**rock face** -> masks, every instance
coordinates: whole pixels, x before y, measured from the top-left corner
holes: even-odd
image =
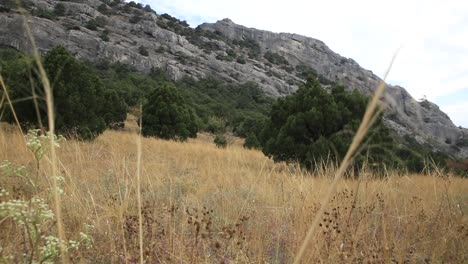
[[[35,13],[39,10],[52,10],[59,2],[65,6],[66,15],[52,20],[31,15],[26,18],[39,51],[43,53],[58,45],[62,45],[78,58],[95,61],[102,59],[130,64],[142,71],[148,71],[153,67],[162,68],[174,81],[189,75],[196,79],[213,75],[230,82],[256,81],[264,92],[275,97],[293,93],[304,80],[307,73],[312,73],[321,78],[324,84],[335,82],[343,84],[350,89],[357,89],[364,94],[371,94],[382,80],[375,75],[358,65],[354,60],[343,57],[329,49],[322,41],[295,34],[270,32],[237,25],[227,18],[212,24],[204,24],[194,30],[185,23],[166,15],[159,16],[141,7],[131,7],[124,3],[120,3],[108,6],[97,0],[62,1],[48,0],[38,0],[31,3],[30,13]],[[413,137],[421,143],[429,143],[435,148],[461,158],[468,158],[468,148],[459,142],[468,141],[468,130],[456,127],[447,115],[440,110],[437,105],[427,101],[418,102],[402,87],[388,85],[382,101],[389,107],[386,112],[385,121],[396,133]],[[15,9],[0,14],[0,46],[12,47],[20,51],[31,52],[32,46],[24,26],[24,17]],[[88,25],[91,20],[99,21],[98,27],[92,30]],[[148,51],[147,55],[141,52],[142,48]]]

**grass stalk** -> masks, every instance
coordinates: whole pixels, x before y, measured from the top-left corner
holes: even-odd
[[[141,142],[142,132],[141,134],[143,124],[142,123],[142,114],[140,116],[140,125],[139,132],[137,138],[137,193],[138,212],[139,224],[139,243],[140,263],[142,264],[144,263],[143,246],[143,228],[142,211],[141,188],[141,167],[142,149]],[[142,109],[142,105],[140,105],[140,113],[142,113]]]

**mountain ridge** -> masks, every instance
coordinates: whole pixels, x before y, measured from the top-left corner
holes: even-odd
[[[304,82],[308,74],[315,74],[325,86],[340,82],[350,89],[356,89],[365,94],[370,94],[374,91],[381,79],[370,71],[363,68],[352,59],[343,57],[329,48],[323,41],[292,33],[278,33],[250,28],[236,24],[230,19],[224,19],[214,23],[205,23],[194,29],[190,28],[187,23],[165,14],[159,15],[136,4],[132,6],[123,2],[103,2],[96,0],[65,1],[45,0],[38,0],[28,7],[29,15],[28,20],[40,52],[44,53],[57,45],[62,45],[72,52],[76,57],[94,61],[101,59],[130,64],[142,71],[148,71],[153,67],[162,68],[174,81],[189,76],[197,79],[214,75],[228,82],[256,81],[266,94],[275,97],[291,94]],[[454,125],[450,118],[434,104],[428,101],[417,102],[403,87],[388,85],[383,101],[389,108],[385,117],[385,123],[401,136],[411,136],[421,143],[426,143],[460,158],[468,157],[468,148],[456,142],[464,142],[468,137],[468,130]],[[23,17],[14,9],[8,12],[0,13],[0,24],[4,25],[0,30],[0,45],[11,47],[24,52],[31,52],[31,46],[28,42],[28,37],[24,34]],[[52,10],[59,4],[63,4],[67,14],[51,19],[40,15],[44,10]],[[90,26],[92,21],[96,23],[95,27]],[[147,51],[147,55],[143,54],[142,49]]]

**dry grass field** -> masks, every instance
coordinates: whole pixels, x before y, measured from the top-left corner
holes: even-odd
[[[332,181],[335,169],[329,168],[307,173],[293,166],[275,164],[258,151],[243,149],[237,142],[225,149],[216,148],[207,135],[201,135],[198,139],[183,143],[146,138],[142,139],[141,160],[141,210],[144,263],[292,263]],[[468,180],[435,171],[430,175],[398,175],[390,173],[380,179],[364,172],[359,179],[342,179],[334,196],[326,210],[301,262],[306,263],[468,263]],[[83,232],[92,238],[92,246],[69,247],[66,259],[74,263],[139,263],[139,216],[137,202],[137,135],[130,126],[129,131],[107,131],[93,142],[64,141],[57,150],[62,189],[61,200],[62,218],[66,239],[81,241]],[[41,159],[38,171],[32,154],[25,145],[24,137],[13,127],[2,125],[0,132],[0,161],[9,160],[12,166],[23,166],[24,177],[7,176],[4,170],[0,180],[1,187],[9,192],[0,197],[0,202],[16,199],[30,201],[34,197],[40,197],[53,209],[52,181],[48,158]],[[2,217],[0,221],[0,258],[5,262],[28,262],[44,252],[40,248],[47,244],[42,238],[32,242],[31,237],[48,233],[57,235],[55,218],[37,224],[41,229],[33,232],[10,217]],[[56,258],[45,261],[60,261]]]

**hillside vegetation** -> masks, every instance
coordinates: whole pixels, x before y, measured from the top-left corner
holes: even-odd
[[[334,175],[334,168],[324,168],[311,172],[304,172],[297,167],[274,163],[259,151],[247,150],[235,143],[226,149],[216,148],[205,134],[196,139],[185,143],[147,138],[142,141],[141,183],[144,255],[146,262],[179,263],[291,263]],[[320,229],[307,251],[302,263],[380,263],[384,262],[407,263],[463,263],[468,261],[468,181],[434,171],[428,175],[403,175],[389,174],[382,178],[375,178],[370,174],[364,174],[357,180],[343,179],[320,224]],[[113,263],[138,261],[138,216],[136,194],[137,134],[129,131],[106,131],[93,142],[63,141],[58,151],[60,166],[63,219],[67,239],[81,241],[81,231],[92,238],[89,247],[68,250],[68,256],[77,262]],[[47,158],[42,160],[38,171],[34,165],[34,158],[15,127],[2,125],[0,132],[0,160],[12,162],[7,166],[3,162],[0,173],[2,188],[2,206],[11,199],[42,198],[46,206],[52,207],[50,171]],[[27,229],[12,218],[1,216],[0,259],[9,262],[7,255],[25,262],[32,250]],[[56,234],[53,218],[36,222],[44,235]],[[17,177],[7,173],[18,167],[24,177]],[[44,242],[40,239],[36,247],[44,247]],[[26,205],[25,212],[34,210]]]
[[[143,135],[169,139],[184,140],[188,137],[196,137],[197,131],[205,131],[218,135],[217,142],[223,142],[220,146],[226,145],[223,134],[229,133],[246,139],[246,147],[262,149],[264,153],[278,161],[297,162],[308,169],[325,159],[338,164],[344,156],[358,127],[368,102],[367,98],[356,91],[348,93],[343,86],[334,84],[331,88],[324,87],[313,73],[296,93],[276,100],[264,94],[255,82],[237,84],[227,83],[214,77],[197,80],[188,77],[176,82],[170,81],[160,68],[153,68],[146,74],[138,72],[130,65],[102,60],[94,63],[75,59],[65,48],[58,46],[43,56],[45,70],[52,83],[56,114],[55,123],[58,133],[68,137],[78,137],[84,139],[94,139],[107,128],[122,128],[127,111],[133,111],[143,105]],[[31,56],[9,49],[0,49],[0,70],[18,119],[25,130],[46,127],[43,120],[47,120],[46,101],[41,99],[44,95],[41,78]],[[378,125],[373,130],[362,149],[358,164],[365,160],[375,165],[376,171],[388,168],[422,172],[426,169],[425,163],[432,162],[443,168],[449,156],[434,150],[430,144],[423,145],[410,138],[402,138],[384,126],[381,115],[377,120]],[[16,118],[11,110],[10,101],[0,105],[0,119],[16,124]],[[5,93],[1,90],[0,95],[5,99]]]
[[[234,83],[214,77],[169,79],[162,69],[154,67],[145,72],[123,63],[111,63],[106,59],[93,61],[79,60],[60,45],[43,54],[28,55],[11,49],[0,49],[0,263],[384,263],[468,263],[468,190],[467,179],[456,176],[442,165],[448,156],[433,151],[432,145],[423,145],[410,136],[403,138],[391,133],[384,125],[379,102],[386,84],[381,82],[372,100],[357,92],[348,93],[345,88],[306,70],[307,80],[295,93],[276,100],[265,95],[255,82]],[[116,0],[98,6],[99,13],[138,10],[129,22],[136,25],[141,21],[140,12],[156,17],[150,6]],[[184,23],[168,15],[161,15],[166,21],[158,26],[170,28],[195,42],[204,40]],[[32,7],[29,12],[51,21],[66,14],[67,6],[58,2],[53,11]],[[263,55],[263,59],[292,71],[287,60],[279,54],[270,52]],[[242,64],[247,59],[228,52],[217,59]],[[87,21],[86,28],[92,32],[104,27],[103,20],[98,18]],[[255,52],[262,49],[255,42],[242,41],[236,43]],[[448,164],[462,173],[467,164],[459,162]],[[141,44],[138,56],[149,57],[151,52]],[[102,31],[101,40],[109,41],[109,32]],[[259,59],[261,54],[253,52],[248,56]]]

